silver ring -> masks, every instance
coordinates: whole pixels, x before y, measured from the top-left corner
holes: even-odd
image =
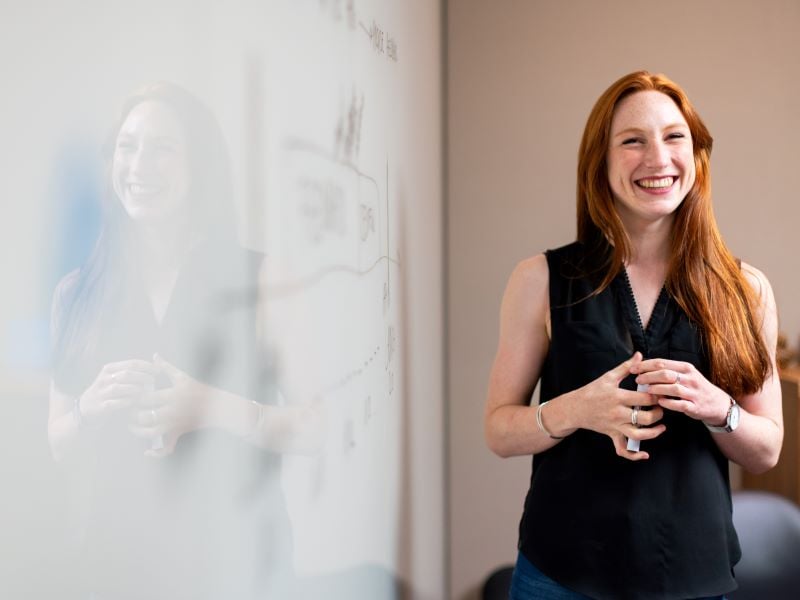
[[[680,385],[681,379],[681,374],[677,372],[676,373],[676,379],[675,383],[676,385]]]
[[[151,409],[150,412],[152,420],[152,425],[155,426],[156,422],[156,413],[155,409]]]
[[[631,420],[632,425],[634,426],[638,426],[638,419],[639,407],[635,406],[636,407],[632,407]]]

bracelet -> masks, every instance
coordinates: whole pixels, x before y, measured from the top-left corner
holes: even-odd
[[[547,430],[544,425],[542,419],[542,409],[549,401],[540,402],[537,408],[536,414],[536,418],[539,430],[546,434],[551,438],[557,440],[565,439],[563,437],[554,435]]]
[[[257,433],[261,431],[265,417],[265,412],[264,407],[261,403],[251,400],[251,405],[256,409],[258,413],[256,421],[249,433],[244,436],[244,440],[258,444]]]

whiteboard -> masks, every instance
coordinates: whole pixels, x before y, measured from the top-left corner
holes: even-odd
[[[64,480],[48,452],[46,435],[48,370],[46,333],[50,299],[55,282],[84,257],[98,228],[90,203],[82,205],[76,225],[76,202],[103,177],[97,152],[124,99],[140,85],[162,79],[183,85],[209,105],[223,128],[231,154],[241,243],[266,255],[258,291],[263,349],[275,361],[274,375],[285,405],[309,404],[323,416],[317,452],[284,457],[282,484],[290,514],[292,562],[298,577],[343,591],[341,597],[396,597],[401,587],[421,597],[444,597],[444,533],[442,327],[442,187],[440,24],[440,3],[354,0],[199,2],[92,2],[77,9],[52,1],[4,11],[0,50],[19,59],[1,68],[16,90],[3,98],[2,122],[10,140],[2,161],[8,198],[26,199],[8,207],[2,234],[15,260],[4,259],[2,309],[4,350],[0,389],[13,399],[4,440],[3,470],[10,493],[5,496],[2,589],[29,597],[52,597],[59,580],[32,582],[36,564],[49,564],[57,573],[69,533],[62,528]]]

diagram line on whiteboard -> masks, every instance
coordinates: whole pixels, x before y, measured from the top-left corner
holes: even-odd
[[[390,232],[389,221],[390,221],[389,214],[389,165],[388,156],[387,154],[386,163],[386,192],[385,196],[386,200],[386,256],[390,256]],[[388,303],[390,307],[392,304],[392,298],[390,261],[387,261],[387,287]]]
[[[377,258],[370,266],[365,269],[359,269],[346,265],[333,265],[319,270],[304,278],[290,282],[270,285],[270,284],[265,285],[264,290],[272,297],[278,297],[290,295],[303,290],[317,283],[327,276],[336,273],[342,273],[351,274],[357,276],[362,276],[366,275],[375,269],[382,261],[386,261],[400,267],[399,261],[388,256],[383,255]]]
[[[325,149],[313,143],[296,138],[290,138],[284,142],[284,148],[290,151],[298,151],[316,155],[321,157],[334,163],[352,170],[359,176],[365,178],[375,187],[376,191],[379,191],[379,185],[376,179],[361,170],[351,161],[338,158]]]

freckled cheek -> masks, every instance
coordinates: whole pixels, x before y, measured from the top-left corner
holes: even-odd
[[[118,197],[122,197],[123,187],[123,182],[127,171],[123,164],[119,161],[115,160],[112,168],[111,177],[112,185],[115,192]]]
[[[692,156],[685,164],[684,178],[686,189],[690,188],[694,185],[696,178],[696,171],[693,158]]]

